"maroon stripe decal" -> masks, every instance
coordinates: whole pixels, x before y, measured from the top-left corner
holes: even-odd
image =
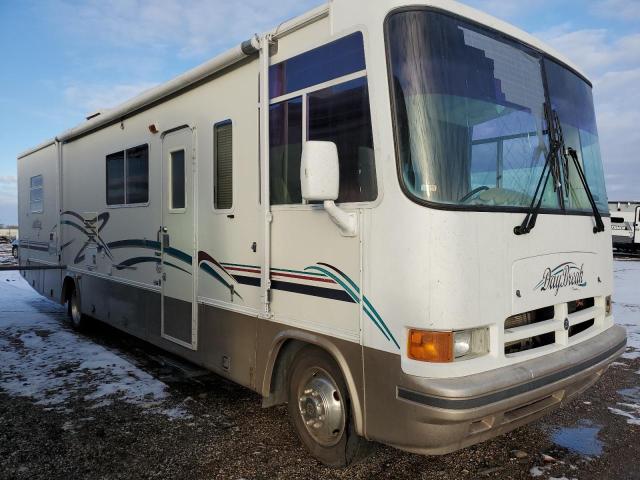
[[[321,282],[335,284],[335,281],[329,278],[321,278],[308,276],[291,274],[287,273],[282,273],[272,272],[272,277],[275,276],[287,277],[292,278],[306,280]]]

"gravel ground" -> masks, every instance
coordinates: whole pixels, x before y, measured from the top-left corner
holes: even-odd
[[[0,273],[0,479],[116,479],[120,478],[223,479],[321,478],[334,479],[410,478],[415,479],[521,479],[536,478],[623,479],[640,478],[640,352],[636,343],[607,373],[602,380],[572,404],[535,423],[481,445],[441,457],[423,457],[376,445],[368,459],[345,470],[326,469],[306,454],[289,423],[285,407],[262,409],[259,395],[183,363],[138,340],[98,323],[82,336],[75,333],[64,323],[64,309],[31,292],[16,274]],[[615,306],[635,336],[640,335],[640,301]],[[616,280],[620,281],[630,274],[640,280],[640,262],[616,262]],[[637,293],[637,283],[626,287]]]

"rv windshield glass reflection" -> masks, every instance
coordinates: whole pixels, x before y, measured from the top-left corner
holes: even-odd
[[[423,10],[398,13],[389,18],[387,28],[401,181],[409,194],[423,201],[490,208],[529,206],[542,173],[548,148],[544,111],[546,98],[541,55],[524,46],[448,16]],[[592,152],[597,151],[597,135],[594,128],[590,128],[588,141],[590,154],[580,159],[591,164],[584,170],[593,172],[588,181],[597,184],[591,188],[604,196],[604,181],[601,174],[600,157]],[[544,209],[559,209],[561,205],[558,191],[548,184],[541,204]],[[577,97],[566,98],[564,104],[576,101]],[[574,76],[585,88],[590,90],[586,83]]]

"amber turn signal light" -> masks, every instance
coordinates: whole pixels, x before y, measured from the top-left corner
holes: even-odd
[[[453,362],[454,358],[453,339],[453,332],[441,332],[417,330],[410,330],[408,342],[408,357],[415,360],[437,363],[442,363]]]

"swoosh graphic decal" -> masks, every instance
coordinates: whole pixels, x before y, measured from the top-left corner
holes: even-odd
[[[356,303],[360,303],[360,290],[356,283],[349,277],[334,266],[324,263],[319,263],[315,266],[306,267],[305,270],[315,270],[323,273],[331,278],[343,288]],[[363,309],[365,313],[376,326],[387,340],[393,342],[398,349],[400,348],[399,344],[382,318],[366,296],[363,296]],[[329,271],[330,268],[333,272]]]

